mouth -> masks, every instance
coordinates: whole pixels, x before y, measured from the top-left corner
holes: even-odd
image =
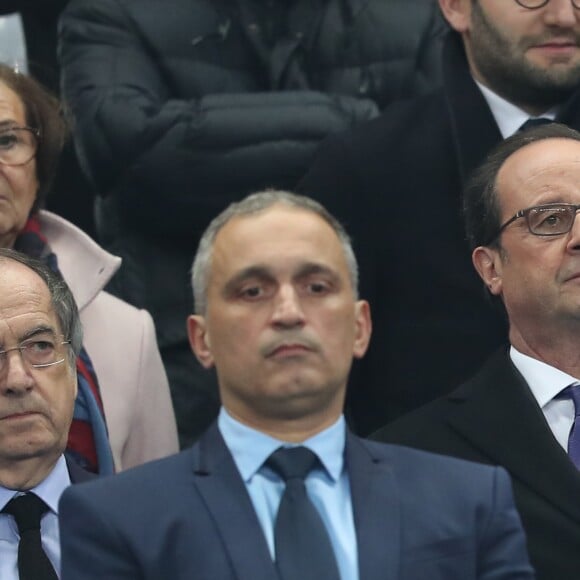
[[[0,420],[5,421],[14,421],[29,418],[40,414],[35,411],[25,411],[23,412],[18,412],[5,415],[0,418]]]
[[[301,343],[285,343],[279,345],[275,347],[267,353],[267,358],[274,358],[278,359],[283,358],[292,358],[304,356],[306,354],[312,352],[311,348]]]
[[[570,56],[578,50],[578,42],[573,39],[547,39],[531,46],[530,47],[531,50],[538,51],[548,55],[559,56]]]

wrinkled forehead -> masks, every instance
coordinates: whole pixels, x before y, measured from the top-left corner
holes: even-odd
[[[338,236],[332,227],[321,216],[308,210],[279,204],[256,213],[234,217],[226,223],[216,236],[213,249],[212,269],[226,268],[231,269],[244,268],[255,263],[270,263],[274,266],[290,259],[299,260],[327,260],[339,267],[346,267],[346,259]]]
[[[0,129],[3,123],[15,123],[25,125],[27,116],[25,106],[21,98],[16,92],[3,82],[0,79]]]
[[[54,330],[57,334],[61,330],[53,307],[49,290],[43,280],[34,272],[22,264],[8,260],[0,260],[0,337],[6,332],[24,332],[33,327],[44,327]]]

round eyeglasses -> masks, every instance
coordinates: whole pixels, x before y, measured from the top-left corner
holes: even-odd
[[[577,212],[580,208],[580,204],[554,203],[530,207],[519,211],[502,225],[500,227],[494,239],[498,237],[503,231],[507,227],[517,219],[524,218],[531,234],[539,236],[555,236],[567,233],[571,230],[574,223]]]
[[[18,346],[0,351],[0,372],[3,372],[7,367],[8,353],[14,351],[19,351],[22,359],[29,366],[36,369],[44,368],[59,364],[65,360],[59,347],[62,345],[70,345],[70,340],[55,343],[48,340],[30,340],[22,343]]]
[[[11,166],[23,165],[29,162],[35,155],[38,147],[39,130],[29,127],[12,126],[12,127],[0,129],[0,163]]]
[[[517,4],[527,9],[533,10],[541,8],[545,6],[549,3],[549,0],[515,0]],[[580,0],[570,0],[575,9],[580,9]]]

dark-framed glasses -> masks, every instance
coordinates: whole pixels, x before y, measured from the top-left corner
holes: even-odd
[[[541,8],[548,4],[549,0],[515,0],[517,4],[527,9],[533,10]],[[580,0],[570,0],[575,9],[580,9]]]
[[[0,129],[0,163],[11,166],[23,165],[29,162],[35,155],[38,147],[39,134],[39,130],[29,127],[12,126]]]
[[[65,358],[62,352],[61,346],[70,344],[70,340],[55,342],[44,339],[42,340],[28,340],[15,347],[8,349],[0,350],[0,372],[5,371],[8,365],[8,353],[14,351],[19,351],[23,362],[29,366],[36,369],[50,367],[64,362]]]
[[[567,233],[571,230],[577,213],[580,208],[580,204],[554,203],[530,207],[519,211],[502,225],[498,231],[496,237],[500,235],[506,227],[518,219],[524,218],[530,233],[539,236],[555,236]]]

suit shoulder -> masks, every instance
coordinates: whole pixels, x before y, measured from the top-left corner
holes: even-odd
[[[134,467],[112,476],[102,477],[83,483],[68,487],[63,495],[87,496],[105,500],[113,497],[119,499],[131,497],[137,488],[141,494],[146,493],[153,497],[161,490],[167,490],[174,481],[183,480],[180,474],[193,471],[193,462],[192,449],[188,449],[179,453]]]
[[[453,457],[443,454],[398,443],[375,440],[362,440],[375,459],[384,459],[393,461],[395,464],[400,463],[412,463],[431,469],[463,469],[479,471],[479,470],[488,471],[496,468],[476,462],[459,458]]]
[[[449,411],[454,404],[452,398],[446,396],[437,399],[389,423],[371,435],[372,440],[380,442],[412,445],[416,442],[420,442],[428,439],[430,433],[432,434],[434,430],[438,432],[447,428],[445,420]]]

